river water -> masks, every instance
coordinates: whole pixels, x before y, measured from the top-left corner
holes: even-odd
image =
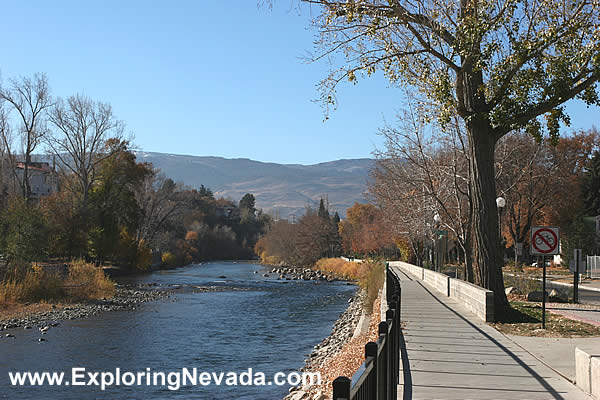
[[[173,299],[144,304],[134,311],[107,312],[95,317],[63,322],[43,336],[48,341],[39,343],[40,333],[36,330],[14,330],[15,339],[0,338],[0,398],[14,399],[282,399],[291,385],[243,385],[240,378],[237,386],[215,385],[189,385],[173,391],[168,388],[142,385],[108,387],[104,392],[97,386],[10,386],[9,372],[24,371],[39,372],[48,371],[65,373],[65,380],[70,380],[72,368],[85,368],[87,372],[132,372],[173,372],[196,368],[198,373],[247,372],[251,367],[254,380],[259,380],[264,372],[266,382],[271,381],[277,371],[286,373],[298,370],[312,347],[329,334],[333,324],[357,288],[341,282],[289,281],[276,279],[274,275],[263,277],[264,267],[255,264],[220,262],[189,266],[175,270],[157,272],[128,280],[137,283],[155,283],[164,287],[180,287]],[[212,292],[196,292],[196,287],[212,286],[219,290]]]

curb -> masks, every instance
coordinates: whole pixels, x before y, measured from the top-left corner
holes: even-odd
[[[367,314],[363,312],[356,326],[351,339],[352,340],[366,334],[368,330],[371,318],[371,315]]]

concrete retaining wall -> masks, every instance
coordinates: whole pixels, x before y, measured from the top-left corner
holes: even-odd
[[[494,299],[493,292],[482,288],[471,283],[453,278],[450,278],[450,297],[455,299],[484,321],[489,322],[494,322]]]
[[[424,278],[424,273],[425,269],[411,264],[399,261],[394,261],[396,262],[390,262],[389,264],[390,266],[399,267],[406,271],[410,272],[411,274],[416,276],[418,279],[423,280]]]
[[[390,266],[397,267],[404,271],[409,273],[414,277],[425,282],[439,292],[456,300],[484,321],[489,322],[494,322],[494,305],[493,292],[464,281],[448,277],[447,275],[439,273],[410,264],[403,262],[390,262]]]
[[[576,385],[586,392],[590,394],[596,399],[600,399],[600,349],[588,347],[577,347],[575,351],[576,377]]]
[[[446,296],[450,296],[450,283],[449,279],[450,279],[447,275],[435,272],[431,270],[423,269],[423,281],[431,285],[438,291],[445,294]]]

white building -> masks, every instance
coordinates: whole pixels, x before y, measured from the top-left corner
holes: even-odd
[[[47,162],[28,162],[28,171],[31,194],[31,198],[39,198],[47,196],[58,191],[58,186],[55,172]],[[18,162],[16,166],[16,173],[20,182],[23,182],[25,167],[25,162]]]

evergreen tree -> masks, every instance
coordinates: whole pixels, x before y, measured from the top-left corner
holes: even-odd
[[[330,218],[329,212],[327,208],[323,199],[324,198],[321,198],[318,213],[319,218],[328,219]]]
[[[213,196],[213,194],[211,190],[202,184],[198,190],[197,190],[200,195],[204,197],[208,197],[212,198]]]
[[[337,211],[336,211],[333,218],[333,221],[336,227],[337,227],[341,220],[341,219]]]
[[[242,198],[239,203],[239,207],[242,212],[245,210],[252,214],[256,211],[255,206],[255,197],[253,194],[247,193]]]

